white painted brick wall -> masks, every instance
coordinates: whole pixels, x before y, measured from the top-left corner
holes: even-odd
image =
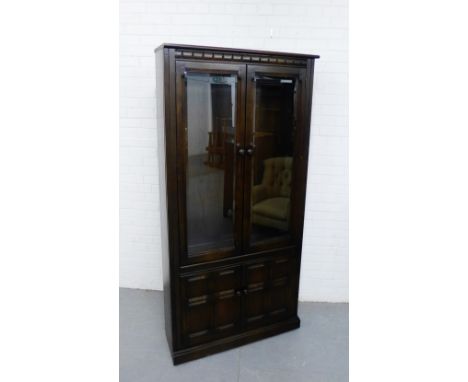
[[[348,37],[347,0],[265,0],[199,1],[120,0],[120,285],[124,287],[152,289],[162,289],[157,151],[154,48],[165,42],[299,52],[319,54],[321,58],[316,63],[314,89],[308,187],[300,293],[300,300],[325,301],[348,301],[348,97],[347,92],[348,70]]]

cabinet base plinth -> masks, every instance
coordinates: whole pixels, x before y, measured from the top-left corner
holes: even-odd
[[[174,365],[176,365],[201,358],[205,356],[210,355],[240,346],[292,330],[300,327],[300,320],[298,315],[287,320],[245,332],[241,334],[224,338],[204,344],[181,350],[173,352],[172,356]]]

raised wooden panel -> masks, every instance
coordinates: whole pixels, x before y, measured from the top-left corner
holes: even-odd
[[[296,275],[295,266],[294,268],[295,261],[293,257],[288,257],[287,256],[275,258],[270,264],[270,285],[269,294],[270,298],[269,313],[270,318],[273,319],[283,316],[287,316],[291,312],[294,307],[292,303],[294,298],[293,293],[294,282]]]
[[[280,256],[274,258],[271,263],[271,276],[272,280],[279,279],[285,276],[288,276],[292,270],[291,268],[294,261],[294,259],[290,256]]]
[[[201,337],[202,338],[208,334],[210,327],[210,323],[211,309],[206,296],[201,296],[203,297],[189,299],[185,308],[186,320],[186,326],[185,330],[189,340],[192,342],[197,339]]]
[[[219,292],[219,295],[223,295],[223,293],[232,292],[239,287],[239,283],[240,271],[238,267],[236,268],[231,268],[223,270],[218,271],[213,273],[214,284],[213,285],[213,289],[215,292]]]
[[[201,275],[197,275],[190,277],[186,279],[186,296],[188,299],[203,296],[208,294],[208,289],[207,274],[203,274]]]
[[[246,265],[245,276],[246,289],[245,290],[245,323],[247,327],[251,327],[260,323],[265,317],[268,302],[266,298],[266,287],[268,280],[268,267],[266,262],[260,262]]]
[[[263,283],[267,280],[268,264],[267,262],[260,262],[258,263],[250,264],[246,266],[246,280],[248,288],[254,288],[255,285]]]
[[[234,290],[220,292],[214,302],[214,312],[213,329],[220,334],[225,333],[236,328],[239,325],[241,316],[241,309],[239,297]]]

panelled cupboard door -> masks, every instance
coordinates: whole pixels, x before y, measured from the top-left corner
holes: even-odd
[[[246,149],[244,197],[244,222],[243,231],[244,251],[251,252],[293,244],[300,235],[295,228],[296,221],[302,217],[295,199],[302,200],[304,191],[306,175],[299,172],[302,167],[297,164],[308,154],[304,152],[302,141],[307,137],[304,114],[304,102],[306,91],[306,69],[289,67],[258,65],[247,65],[246,122],[245,145]]]
[[[182,343],[189,347],[218,338],[234,334],[240,330],[241,324],[241,296],[242,270],[240,266],[232,267],[182,276],[181,280],[182,292],[181,306],[182,318]]]
[[[285,255],[270,258],[270,259],[252,262],[245,265],[244,276],[244,282],[245,286],[244,293],[243,327],[248,330],[260,326],[271,323],[276,322],[289,317],[295,313],[295,287],[297,283],[296,262],[294,257]]]
[[[181,334],[182,344],[186,346],[193,346],[219,338],[237,334],[257,327],[286,319],[295,314],[295,293],[297,285],[297,263],[294,256],[285,254],[252,261],[242,265],[230,266],[212,270],[192,273],[181,276]]]
[[[177,166],[179,238],[182,252],[181,259],[182,265],[234,256],[240,253],[242,244],[242,217],[244,156],[239,155],[239,149],[243,146],[245,130],[245,80],[246,66],[242,64],[209,63],[178,60],[176,64],[177,146]]]

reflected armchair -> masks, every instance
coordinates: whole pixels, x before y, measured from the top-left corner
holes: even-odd
[[[252,209],[251,218],[253,224],[271,227],[284,231],[289,230],[290,218],[290,203],[291,189],[292,167],[292,157],[276,157],[264,160],[264,171],[262,181],[259,185],[255,185],[252,190]]]

